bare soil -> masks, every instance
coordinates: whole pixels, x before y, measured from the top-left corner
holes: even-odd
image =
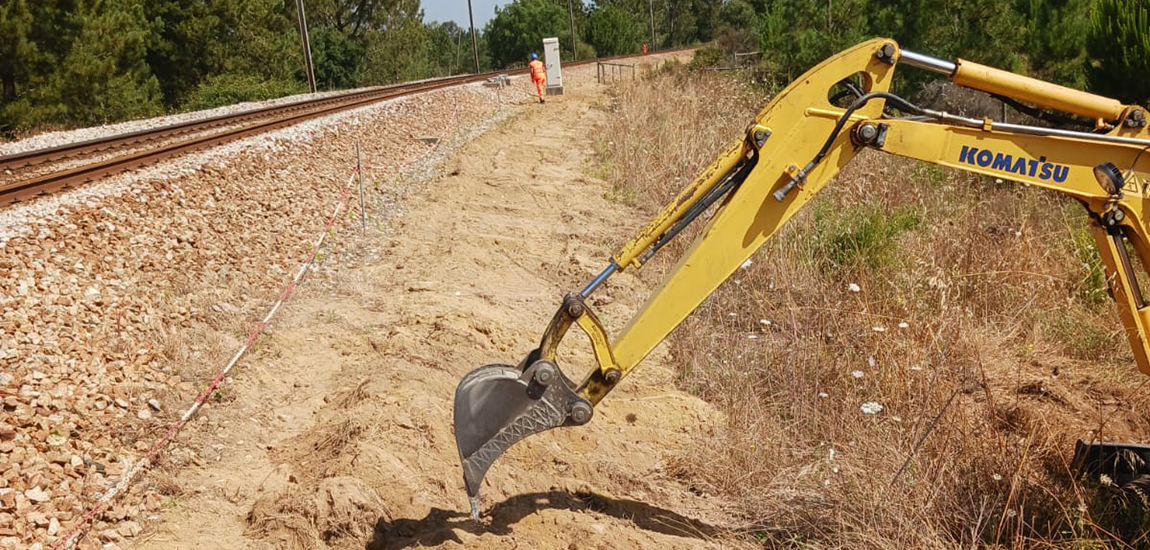
[[[305,283],[228,391],[227,402],[197,424],[200,463],[168,474],[171,495],[162,514],[134,544],[140,549],[239,548],[709,548],[741,546],[722,503],[675,477],[676,462],[697,435],[725,426],[725,420],[705,402],[675,390],[662,349],[599,406],[589,426],[540,434],[513,447],[489,472],[484,489],[484,516],[479,524],[470,521],[451,424],[452,395],[459,379],[472,368],[491,362],[515,363],[532,348],[564,293],[580,287],[604,265],[613,248],[643,221],[637,210],[608,199],[609,185],[587,174],[597,128],[610,116],[601,87],[569,85],[568,94],[525,109],[456,152],[423,191],[407,196],[405,214],[395,220],[376,250],[353,261],[329,258],[330,274]],[[617,330],[640,302],[651,283],[626,272],[613,278],[599,294],[598,309],[607,324]],[[577,346],[562,351],[568,375],[579,379],[590,366],[590,353],[580,335],[571,334]]]

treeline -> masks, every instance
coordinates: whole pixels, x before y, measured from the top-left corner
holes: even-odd
[[[1150,95],[1150,0],[906,0],[895,2],[864,0],[728,0],[721,11],[726,26],[719,41],[729,48],[761,51],[761,72],[779,84],[788,82],[824,58],[854,43],[877,36],[892,36],[908,49],[946,59],[963,58],[1145,105]],[[753,22],[739,26],[736,21]]]
[[[651,49],[674,47],[711,41],[718,37],[721,28],[733,26],[744,27],[755,24],[752,20],[738,21],[722,19],[719,15],[732,0],[600,0],[590,5],[578,0],[572,0],[570,8],[565,0],[515,0],[500,8],[484,30],[493,66],[500,67],[523,63],[524,53],[539,49],[542,38],[550,36],[558,37],[565,56],[571,58],[571,20],[575,28],[575,47],[579,58],[611,56],[640,52],[644,43]]]
[[[0,10],[0,80],[1,84],[0,129],[9,130],[41,125],[90,124],[158,114],[185,103],[194,105],[229,87],[250,94],[273,94],[279,89],[298,91],[300,87],[292,75],[300,55],[291,33],[293,25],[279,0],[154,1],[150,0],[6,0]]]
[[[28,128],[88,125],[267,98],[308,91],[294,0],[0,0],[0,132],[11,134]],[[468,42],[463,50],[463,31],[454,24],[424,24],[419,0],[307,0],[305,4],[317,80],[323,90],[394,82],[456,73],[471,67]]]
[[[269,98],[307,91],[295,0],[0,0],[0,134],[13,135],[30,128],[81,126]],[[382,84],[475,71],[470,32],[454,23],[424,23],[420,0],[304,0],[317,84],[323,90]],[[477,35],[480,71],[524,65],[528,53],[541,50],[542,37],[559,36],[565,58],[571,59],[571,18],[573,14],[578,58],[639,52],[645,41],[653,48],[704,42],[715,38],[715,14],[723,0],[605,0],[593,5],[576,0],[569,6],[566,0],[516,0],[505,5]],[[652,14],[655,26],[654,40],[651,31]]]
[[[570,0],[513,0],[498,10],[477,37],[481,71],[523,65],[529,52],[540,50],[543,37],[558,36],[565,59],[638,53],[644,43],[655,49],[715,41],[724,52],[758,52],[760,72],[779,83],[785,83],[830,54],[866,38],[889,35],[914,50],[946,58],[962,57],[1143,103],[1150,95],[1150,0],[793,0]],[[0,0],[0,133],[11,135],[29,128],[86,125],[306,92],[295,0]],[[304,0],[316,77],[321,90],[382,84],[475,71],[469,31],[453,23],[424,23],[420,0]]]

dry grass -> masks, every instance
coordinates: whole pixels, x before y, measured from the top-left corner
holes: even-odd
[[[817,200],[674,333],[670,342],[682,386],[725,410],[730,428],[700,439],[696,452],[679,458],[677,471],[697,485],[733,500],[753,528],[749,534],[767,547],[836,548],[966,548],[977,547],[1150,548],[1150,527],[1139,504],[1115,502],[1113,491],[1073,479],[1067,466],[1076,439],[1142,441],[1150,431],[1150,410],[1114,309],[1107,299],[1081,207],[1054,195],[866,151]],[[596,169],[614,185],[613,197],[655,211],[743,129],[766,98],[753,89],[718,76],[671,70],[619,88],[598,148],[603,164]],[[685,235],[646,271],[666,270],[693,236]],[[880,403],[883,411],[869,416],[860,409],[867,402]]]
[[[322,547],[319,530],[316,525],[316,502],[302,490],[290,488],[278,493],[270,493],[262,497],[253,505],[246,518],[249,536],[270,540],[276,548],[296,550],[309,550]]]
[[[298,465],[298,476],[305,479],[320,478],[336,474],[359,454],[354,449],[360,439],[371,432],[375,425],[374,418],[368,418],[353,409],[336,411],[316,426],[294,438],[301,444],[290,447],[296,450],[294,455],[289,457],[292,463]]]
[[[390,518],[379,496],[365,482],[349,477],[332,477],[321,480],[313,490],[293,486],[276,493],[270,493],[258,499],[246,517],[249,535],[270,542],[274,548],[297,550],[321,548],[358,546],[372,534],[374,525],[381,519]]]

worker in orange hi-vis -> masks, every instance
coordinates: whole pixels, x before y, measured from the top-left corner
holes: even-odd
[[[537,54],[533,52],[530,56],[529,68],[531,77],[536,86],[540,103],[545,103],[544,96],[544,90],[546,82],[546,70],[543,62],[539,60]]]

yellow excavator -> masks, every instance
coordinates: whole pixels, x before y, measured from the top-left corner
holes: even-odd
[[[490,363],[463,377],[455,393],[454,427],[473,518],[478,518],[480,485],[488,469],[506,449],[528,436],[554,428],[587,424],[592,418],[595,406],[635,368],[694,309],[816,195],[860,150],[867,148],[1054,191],[1073,197],[1083,206],[1139,370],[1150,375],[1149,309],[1136,277],[1150,265],[1148,230],[1150,139],[1145,108],[963,60],[946,61],[902,49],[894,40],[879,38],[859,44],[823,61],[785,88],[756,117],[741,136],[612,257],[606,268],[579,292],[566,295],[538,344],[517,366]],[[940,73],[957,85],[985,92],[1038,117],[1055,111],[1084,118],[1088,127],[1076,130],[966,117],[918,106],[889,91],[897,68],[904,66]],[[685,228],[703,217],[707,225],[635,316],[612,341],[586,299],[612,274],[627,268],[638,269]],[[1138,474],[1150,460],[1150,446],[1080,441],[1074,462],[1085,468],[1107,469],[1120,478]],[[577,383],[565,375],[556,363],[557,347],[573,324],[588,335],[598,366]]]

